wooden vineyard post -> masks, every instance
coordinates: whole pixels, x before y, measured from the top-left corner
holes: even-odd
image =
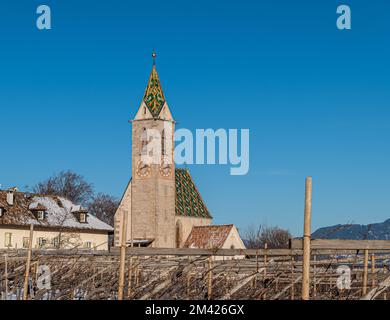
[[[373,289],[376,285],[376,259],[374,254],[372,254],[371,257],[371,265],[372,281],[372,287]]]
[[[256,288],[257,286],[258,276],[259,268],[258,249],[256,249],[256,275],[254,279],[254,284]]]
[[[211,300],[212,298],[212,266],[212,256],[210,256],[208,260],[208,300]]]
[[[267,273],[268,261],[267,249],[268,251],[268,243],[265,243],[264,246],[264,281],[267,277]]]
[[[27,257],[26,266],[25,276],[24,283],[23,300],[27,300],[28,294],[29,281],[29,277],[31,262],[32,249],[33,237],[34,227],[31,223],[30,228],[29,241],[29,245]]]
[[[364,261],[363,278],[363,283],[362,294],[363,296],[367,294],[368,275],[368,268],[369,252],[366,248],[364,251]]]
[[[294,300],[295,298],[295,290],[294,281],[295,283],[294,274],[294,257],[292,249],[291,251],[291,300]]]
[[[133,267],[133,257],[130,257],[129,265],[128,276],[128,284],[127,297],[130,298],[132,289]]]
[[[317,264],[317,257],[315,254],[313,258],[314,262],[313,279],[313,295],[314,301],[317,297],[317,287],[316,283],[317,279],[316,280]]]
[[[189,271],[187,274],[187,288],[186,292],[187,296],[187,299],[189,299],[190,293],[191,276],[190,272]]]
[[[265,283],[267,276],[267,267],[268,261],[267,263],[268,259],[267,254],[268,245],[266,242],[264,245],[264,264],[263,279],[264,283]],[[263,295],[263,299],[265,300],[267,296],[267,295],[266,291]]]
[[[8,300],[8,259],[7,254],[4,255],[5,263],[5,275],[4,273],[5,279],[5,290],[6,300]]]
[[[306,178],[305,199],[304,224],[303,245],[303,258],[302,281],[302,300],[310,300],[310,262],[311,250],[310,246],[311,236],[311,221],[312,199],[312,180],[311,176]]]
[[[383,273],[386,274],[387,269],[385,265],[385,264],[382,263],[382,265]],[[387,300],[387,292],[385,291],[383,295],[383,300]]]
[[[124,287],[125,277],[125,269],[126,247],[126,233],[127,229],[126,216],[126,211],[124,210],[123,209],[122,220],[121,240],[120,255],[119,277],[118,294],[118,300],[123,300]]]

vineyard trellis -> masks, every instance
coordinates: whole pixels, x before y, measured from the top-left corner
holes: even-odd
[[[302,249],[238,250],[222,250],[170,249],[159,250],[150,248],[127,248],[125,266],[126,273],[123,299],[201,299],[246,299],[273,300],[300,299],[302,280]],[[31,256],[31,267],[26,295],[24,289],[26,269],[27,251],[19,250],[8,250],[0,252],[0,290],[2,299],[23,299],[24,294],[28,299],[62,300],[67,299],[118,299],[119,272],[120,258],[119,249],[110,252],[74,250],[70,251],[55,251],[33,250]],[[386,250],[370,250],[370,259],[366,259],[368,250],[322,249],[313,249],[311,253],[310,270],[310,299],[388,299],[390,280],[390,251]],[[343,265],[349,268],[351,281],[350,288],[340,288],[337,283],[340,276],[337,269]],[[39,282],[43,280],[38,268],[44,264],[50,271],[50,287],[39,288]],[[366,285],[366,294],[364,295],[364,285]]]
[[[370,240],[327,240],[311,239],[310,234],[311,204],[311,177],[306,179],[304,231],[304,239],[291,239],[289,249],[268,249],[267,245],[262,249],[196,249],[144,248],[126,247],[126,240],[123,236],[121,246],[110,251],[82,250],[75,248],[71,250],[33,250],[31,246],[33,235],[33,225],[30,233],[29,250],[0,250],[0,287],[1,299],[6,300],[34,299],[39,300],[104,300],[142,299],[219,300],[236,299],[275,300],[318,299],[356,300],[361,299],[367,300],[380,299],[388,300],[390,292],[390,241]],[[122,234],[127,227],[123,223]]]

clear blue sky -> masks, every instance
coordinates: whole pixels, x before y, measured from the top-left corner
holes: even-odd
[[[133,117],[140,103],[151,67],[151,53],[154,47],[158,54],[157,67],[167,100],[180,128],[249,128],[251,132],[251,167],[248,175],[231,177],[227,166],[190,166],[190,170],[214,218],[214,223],[234,223],[243,231],[247,225],[264,223],[289,228],[296,236],[302,233],[305,176],[312,175],[314,184],[313,213],[313,228],[345,222],[365,223],[382,221],[390,217],[390,109],[390,5],[388,1],[289,1],[182,1],[110,1],[64,0],[48,1],[2,0],[0,24],[0,105],[1,133],[0,182],[3,187],[32,185],[59,171],[69,169],[80,173],[93,183],[97,192],[104,192],[120,197],[131,175],[130,164],[131,128],[127,121]],[[52,31],[38,31],[35,26],[36,7],[40,4],[50,4],[52,11]],[[350,4],[352,12],[352,31],[339,31],[336,27],[336,7],[340,4]]]

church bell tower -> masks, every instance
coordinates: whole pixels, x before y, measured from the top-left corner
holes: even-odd
[[[158,75],[155,62],[156,54],[153,52],[153,65],[142,101],[135,118],[131,121],[132,127],[132,167],[131,196],[131,206],[127,221],[128,227],[127,242],[133,241],[134,245],[138,244],[145,244],[155,247],[175,247],[175,181],[174,152],[174,121],[165,98]]]

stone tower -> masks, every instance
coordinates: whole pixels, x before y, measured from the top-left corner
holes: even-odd
[[[157,72],[154,60],[153,66],[141,104],[132,122],[132,179],[124,196],[128,198],[129,205],[123,208],[127,217],[127,244],[133,240],[134,246],[171,247],[175,247],[175,171],[173,158],[174,146],[174,121],[165,98]],[[121,217],[120,212],[115,222],[121,224]],[[121,236],[116,234],[116,241]]]

